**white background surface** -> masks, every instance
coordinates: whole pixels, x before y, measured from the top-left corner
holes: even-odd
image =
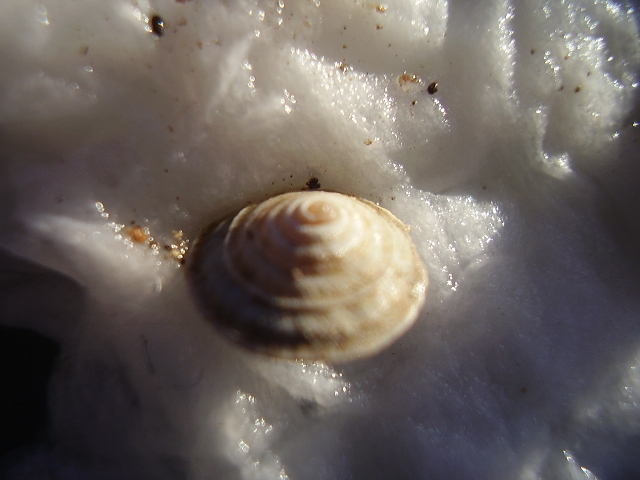
[[[639,38],[633,10],[610,2],[398,1],[379,4],[356,1],[102,2],[5,0],[0,6],[0,219],[4,274],[36,273],[38,263],[73,280],[15,285],[3,293],[3,323],[29,327],[61,341],[64,354],[51,384],[52,446],[39,448],[11,471],[14,478],[319,479],[339,478],[624,479],[640,476],[640,334],[638,185],[640,181],[638,86]],[[183,269],[162,246],[176,244],[175,230],[191,242],[210,221],[275,193],[302,188],[312,175],[326,188],[375,200],[409,224],[432,281],[426,307],[412,331],[379,356],[344,366],[274,361],[245,352],[221,339],[199,314],[187,290]],[[160,249],[133,242],[126,228],[132,224],[146,227]],[[168,27],[160,39],[149,32],[148,18],[159,13]],[[431,81],[439,84],[435,96],[425,92]],[[398,81],[405,72],[416,82]]]

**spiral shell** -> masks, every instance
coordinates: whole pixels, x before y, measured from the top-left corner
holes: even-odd
[[[390,344],[410,328],[424,302],[428,282],[425,270],[408,233],[409,228],[386,210],[368,201],[341,194],[321,191],[306,191],[283,194],[244,209],[234,217],[211,227],[201,235],[189,260],[189,275],[193,291],[205,315],[230,338],[253,350],[285,358],[321,359],[334,362],[342,362],[374,354]]]

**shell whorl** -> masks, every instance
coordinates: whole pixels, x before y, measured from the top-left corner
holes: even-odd
[[[251,349],[282,357],[345,361],[375,353],[392,342],[412,325],[424,300],[427,284],[426,274],[408,233],[408,228],[388,211],[368,201],[336,193],[315,191],[287,193],[248,207],[203,234],[197,243],[189,270],[195,294],[206,316],[228,336]]]

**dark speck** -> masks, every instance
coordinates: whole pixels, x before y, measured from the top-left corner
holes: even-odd
[[[159,37],[163,36],[165,31],[165,23],[163,19],[159,16],[157,15],[152,16],[152,17],[150,21],[152,30],[153,33]]]
[[[438,84],[437,82],[433,82],[429,84],[427,88],[427,92],[431,95],[435,94],[438,90]]]
[[[306,184],[307,187],[311,190],[313,190],[321,188],[321,186],[318,178],[316,177],[312,177]]]
[[[319,413],[319,407],[317,402],[309,400],[300,400],[299,405],[301,412],[303,415],[308,417],[316,415]]]

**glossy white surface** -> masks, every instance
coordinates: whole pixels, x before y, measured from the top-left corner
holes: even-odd
[[[4,310],[24,314],[4,316],[2,322],[28,326],[60,340],[66,352],[51,387],[54,448],[34,452],[23,478],[68,478],[321,479],[340,478],[622,479],[637,476],[640,421],[639,199],[638,102],[639,36],[632,9],[603,1],[390,1],[383,4],[354,1],[50,1],[4,0],[0,5],[0,221],[4,272],[23,271],[8,255],[17,255],[73,278],[85,292],[82,309],[74,292],[16,285],[3,296]],[[213,219],[279,192],[302,189],[312,176],[324,187],[376,201],[407,223],[430,273],[429,304],[410,333],[377,357],[344,367],[269,360],[237,349],[215,334],[192,303],[178,259],[198,232]],[[164,36],[150,33],[149,18],[157,14],[165,20]]]

